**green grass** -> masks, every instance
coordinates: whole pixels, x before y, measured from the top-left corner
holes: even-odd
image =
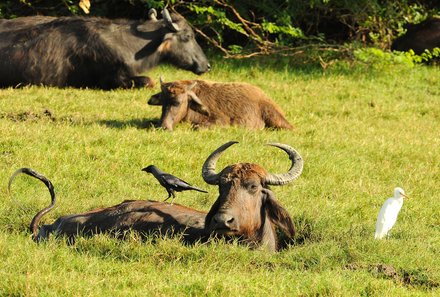
[[[172,133],[151,128],[149,122],[160,117],[160,107],[146,105],[147,99],[159,89],[102,91],[30,87],[0,90],[0,296],[180,296],[184,295],[277,296],[434,296],[440,294],[440,125],[440,73],[439,68],[387,66],[379,70],[360,65],[349,68],[340,63],[324,72],[318,68],[288,64],[287,60],[262,60],[232,61],[216,59],[213,71],[201,78],[219,81],[245,81],[259,86],[283,108],[289,121],[297,127],[292,131],[253,131],[232,127],[194,130],[187,124],[179,125]],[[293,145],[305,159],[304,172],[295,183],[272,189],[294,219],[298,232],[296,244],[279,253],[271,254],[258,250],[252,251],[241,245],[220,242],[206,245],[185,246],[176,239],[162,239],[143,242],[134,235],[127,241],[119,241],[107,235],[79,239],[75,245],[69,247],[63,239],[51,239],[46,243],[34,244],[27,229],[33,215],[50,201],[46,188],[36,180],[23,176],[16,179],[11,196],[7,192],[8,177],[19,167],[30,167],[44,174],[54,183],[58,198],[57,207],[43,220],[48,224],[60,216],[116,204],[125,199],[165,199],[166,193],[151,176],[139,170],[152,163],[206,190],[210,193],[184,192],[179,194],[175,202],[206,211],[217,197],[217,188],[203,184],[200,167],[210,152],[230,139],[241,142],[224,153],[217,166],[244,161],[258,163],[274,173],[288,170],[289,163],[284,153],[263,144],[275,141]],[[376,216],[383,201],[391,196],[394,186],[402,186],[412,199],[406,200],[390,238],[382,241],[373,241]],[[149,74],[156,80],[163,74],[165,81],[197,77],[190,73],[163,65]]]

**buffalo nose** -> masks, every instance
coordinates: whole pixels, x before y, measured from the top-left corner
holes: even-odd
[[[214,217],[213,219],[215,224],[216,224],[217,228],[226,228],[230,229],[234,225],[235,221],[234,217],[232,215],[225,213],[217,213]]]

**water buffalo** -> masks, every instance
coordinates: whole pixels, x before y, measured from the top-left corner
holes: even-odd
[[[166,83],[161,80],[161,92],[152,96],[147,103],[150,105],[162,105],[162,112],[160,123],[161,127],[168,130],[173,130],[176,124],[182,121],[190,122],[192,124],[201,126],[222,125],[234,125],[241,126],[253,129],[261,129],[265,127],[292,129],[292,125],[287,121],[281,109],[269,98],[264,93],[260,88],[246,83],[225,83],[211,82],[199,80],[184,80]]]
[[[107,89],[149,86],[153,80],[139,75],[162,61],[169,61],[179,67],[201,74],[211,69],[207,58],[196,41],[191,27],[181,15],[171,14],[164,8],[163,19],[157,20],[155,11],[151,9],[148,21],[124,20],[126,19],[112,20],[101,18],[67,17],[25,17],[14,20],[0,21],[0,87],[16,86],[24,84],[33,84],[63,87],[85,87]]]
[[[411,49],[415,52],[414,53],[419,55],[423,53],[426,49],[431,51],[433,48],[438,47],[440,48],[440,18],[436,17],[432,17],[418,24],[408,24],[406,33],[398,38],[392,43],[391,50],[402,51],[407,51]]]
[[[288,172],[280,174],[272,174],[257,164],[239,163],[226,167],[217,174],[215,167],[218,159],[224,150],[236,143],[232,141],[221,146],[206,159],[202,169],[202,175],[206,183],[219,186],[219,196],[208,213],[189,208],[181,205],[162,202],[139,200],[128,200],[112,207],[95,209],[85,213],[63,216],[59,218],[52,224],[40,226],[40,219],[54,207],[56,198],[53,185],[46,177],[28,168],[21,168],[12,175],[9,182],[9,188],[16,175],[24,173],[41,180],[48,187],[51,197],[51,204],[36,214],[29,226],[34,240],[38,242],[47,238],[51,233],[67,236],[72,242],[79,233],[90,236],[97,233],[106,232],[122,234],[127,230],[133,230],[145,235],[156,231],[162,234],[171,234],[180,233],[185,241],[192,242],[199,240],[206,240],[211,235],[238,238],[252,247],[264,247],[271,251],[275,251],[279,249],[277,230],[283,233],[288,240],[294,236],[294,226],[288,213],[277,201],[274,194],[267,186],[272,185],[283,185],[292,181],[300,176],[303,166],[302,157],[291,147],[284,144],[275,143],[269,144],[283,150],[288,154],[292,164]]]
[[[41,16],[37,15],[39,16],[20,17],[13,19],[0,19],[0,32],[8,31],[19,30],[26,28],[28,28],[41,24],[56,20],[57,19],[56,17],[46,16]]]

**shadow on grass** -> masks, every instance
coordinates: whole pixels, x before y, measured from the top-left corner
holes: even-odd
[[[319,242],[322,238],[322,234],[318,230],[316,221],[303,213],[297,216],[292,217],[292,221],[295,228],[295,234],[293,238],[286,238],[285,234],[278,232],[277,233],[279,240],[279,246],[280,250],[287,249],[292,246],[296,246],[305,245],[312,242]]]
[[[132,119],[128,120],[101,120],[97,122],[98,124],[106,126],[110,128],[117,129],[124,129],[133,127],[137,129],[141,129],[152,130],[158,128],[158,126],[159,120],[155,119]]]
[[[304,50],[299,51],[295,54],[287,55],[278,55],[258,56],[242,59],[225,59],[220,54],[208,53],[209,59],[214,68],[217,65],[221,65],[220,68],[224,67],[232,69],[246,69],[250,71],[253,69],[261,69],[261,71],[269,70],[274,71],[287,71],[291,74],[305,76],[312,76],[321,75],[326,72],[342,75],[350,75],[359,72],[356,67],[351,66],[352,56],[348,51],[336,48],[328,50],[321,50],[311,47],[305,47]]]
[[[310,75],[324,72],[318,60],[314,61],[303,61],[301,62],[291,57],[275,56],[260,56],[258,57],[254,57],[243,59],[219,59],[219,57],[214,57],[210,60],[213,60],[213,65],[218,64],[228,68],[235,69],[256,69],[278,71],[287,68],[289,69],[289,72],[301,74]]]

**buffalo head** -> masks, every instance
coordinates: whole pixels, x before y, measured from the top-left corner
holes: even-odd
[[[197,74],[202,74],[210,70],[210,65],[203,51],[195,39],[195,35],[193,30],[191,27],[182,16],[175,14],[171,16],[167,9],[164,9],[162,13],[165,26],[166,24],[167,31],[159,48],[159,51],[164,59],[169,60],[174,64],[183,69],[189,70]],[[150,16],[150,20],[155,20],[155,16]]]
[[[302,171],[303,163],[301,156],[291,147],[284,144],[274,143],[268,144],[284,150],[292,161],[292,165],[288,172],[281,174],[272,174],[257,164],[241,163],[228,166],[218,173],[215,169],[217,161],[223,151],[237,142],[228,142],[217,149],[206,160],[202,169],[202,175],[206,183],[219,186],[219,196],[207,215],[205,222],[205,227],[211,233],[240,237],[253,246],[263,245],[272,250],[277,250],[277,240],[276,229],[282,231],[288,238],[292,238],[294,234],[294,227],[289,214],[277,201],[274,194],[267,186],[272,185],[284,185],[298,178]]]
[[[203,115],[209,116],[209,111],[192,89],[197,85],[197,81],[180,81],[165,83],[160,78],[161,88],[161,92],[154,95],[149,99],[148,104],[153,105],[162,105],[162,113],[160,123],[162,128],[172,131],[175,125],[184,119],[188,114],[189,110],[192,110]]]

